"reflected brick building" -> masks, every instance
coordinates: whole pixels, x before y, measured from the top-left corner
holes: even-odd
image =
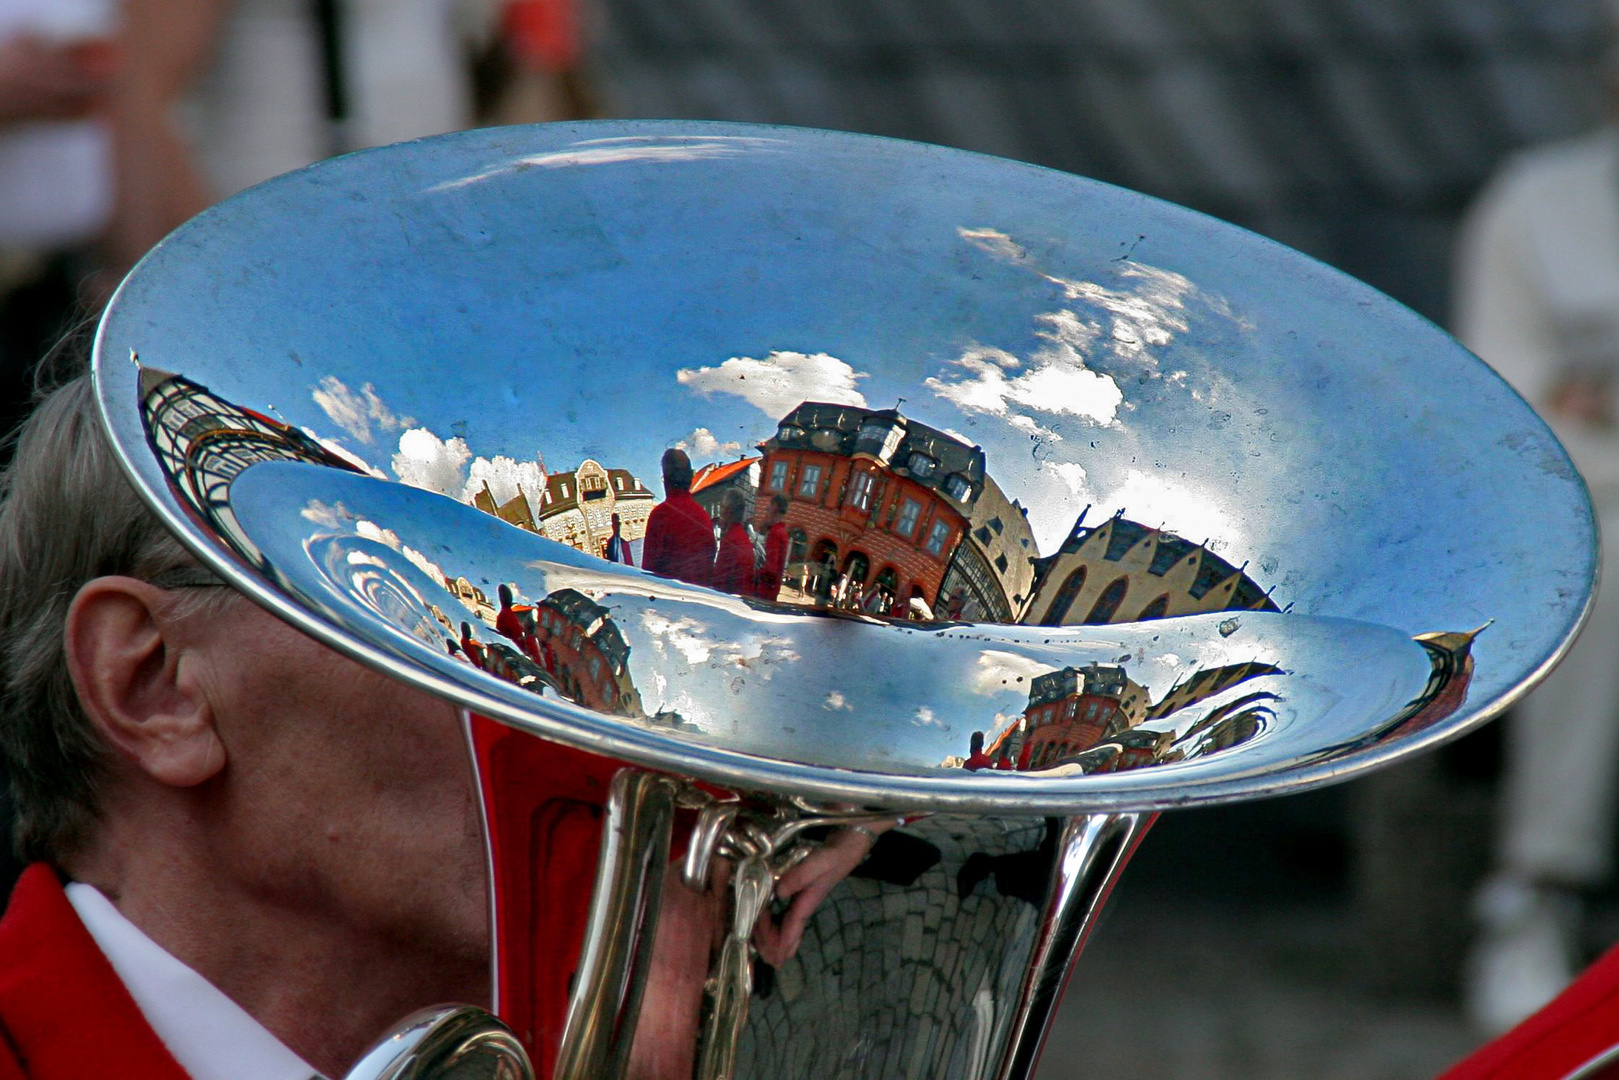
[[[600,712],[637,717],[644,715],[641,700],[632,680],[628,665],[630,647],[613,621],[608,609],[576,590],[564,588],[551,593],[533,607],[534,632],[544,666],[563,695],[578,704]]]
[[[1239,567],[1235,567],[1202,545],[1116,515],[1097,527],[1083,526],[1083,514],[1057,553],[1036,561],[1033,597],[1021,621],[1039,625],[1102,624],[1228,610],[1278,610],[1267,594]]]
[[[963,616],[1011,621],[1021,597],[1013,553],[1033,552],[1032,535],[1020,509],[1005,497],[986,472],[983,450],[891,410],[876,411],[845,405],[805,402],[782,419],[774,437],[762,443],[754,526],[763,531],[772,495],[789,499],[787,594],[825,600],[839,581],[843,595],[857,596],[876,587],[890,600],[892,614],[901,614],[913,596],[937,610],[958,587],[963,593]],[[983,502],[988,515],[975,524],[975,511]],[[982,542],[972,533],[983,528]]]
[[[497,505],[487,485],[473,497],[473,505],[519,527],[593,555],[602,556],[611,533],[611,515],[618,513],[621,523],[621,534],[627,542],[642,539],[655,496],[627,470],[607,468],[588,458],[573,471],[548,476],[537,501],[521,488],[513,499]]]
[[[1028,704],[1018,721],[1007,726],[986,748],[987,756],[1030,770],[1072,765],[1087,773],[1122,770],[1214,752],[1250,739],[1259,732],[1264,703],[1277,695],[1263,690],[1217,707],[1178,736],[1173,729],[1149,729],[1140,725],[1163,719],[1250,680],[1264,676],[1286,674],[1273,664],[1253,661],[1201,670],[1172,687],[1156,705],[1145,688],[1129,678],[1123,666],[1093,663],[1080,668],[1066,667],[1032,678]]]
[[[1034,678],[1031,682],[1029,702],[1021,725],[1022,731],[1003,747],[1014,762],[1026,761],[1025,768],[1040,769],[1066,760],[1135,727],[1146,717],[1148,703],[1145,689],[1128,678],[1122,666],[1091,664],[1082,668],[1066,667]]]

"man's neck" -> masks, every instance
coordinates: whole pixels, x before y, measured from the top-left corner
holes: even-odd
[[[488,1005],[488,970],[453,957],[424,955],[409,942],[389,941],[355,931],[329,909],[291,905],[236,886],[230,878],[174,856],[149,866],[91,858],[75,861],[68,874],[99,889],[125,917],[161,947],[221,990],[295,1053],[326,1076],[341,1076],[368,1047],[411,1011],[448,1000]]]

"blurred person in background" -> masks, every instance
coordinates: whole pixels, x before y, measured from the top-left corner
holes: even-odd
[[[12,428],[27,407],[32,370],[40,357],[78,317],[97,308],[124,271],[158,239],[210,202],[173,115],[174,105],[207,58],[217,0],[0,0],[0,426]]]
[[[504,0],[494,30],[474,66],[479,122],[497,125],[547,122],[590,118],[598,112],[594,94],[585,75],[582,54],[583,26],[581,0]]]
[[[212,61],[188,102],[187,120],[217,198],[338,153],[462,129],[472,124],[472,87],[467,48],[492,19],[488,0],[216,0],[223,8]]]
[[[1610,880],[1619,760],[1619,563],[1612,554],[1619,534],[1619,56],[1609,56],[1607,74],[1610,123],[1582,138],[1525,151],[1507,163],[1484,189],[1464,224],[1457,260],[1455,330],[1460,339],[1499,372],[1550,424],[1588,483],[1605,543],[1602,583],[1588,624],[1558,670],[1515,709],[1508,723],[1496,866],[1476,897],[1479,934],[1467,972],[1468,1018],[1484,1033],[1502,1032],[1544,1005],[1567,984],[1582,961],[1580,895]]]

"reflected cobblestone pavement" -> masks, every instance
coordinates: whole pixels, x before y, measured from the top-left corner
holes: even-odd
[[[847,879],[823,905],[808,927],[798,956],[775,972],[772,987],[756,996],[738,1057],[738,1076],[765,1080],[847,1080],[975,1075],[968,1063],[983,1061],[1017,994],[1033,942],[1037,909],[1022,896],[1027,866],[1035,860],[1047,832],[1045,824],[941,817],[915,823],[902,830],[912,847],[889,862],[923,864],[932,854],[918,840],[937,848],[937,859],[908,885],[859,877]],[[814,1039],[803,1038],[804,1026],[813,1024]]]

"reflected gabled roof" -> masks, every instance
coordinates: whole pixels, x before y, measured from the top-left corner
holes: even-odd
[[[736,476],[761,459],[757,457],[746,457],[730,463],[705,465],[694,473],[690,488],[691,493],[695,493],[711,486],[722,483]]]
[[[847,405],[805,401],[779,420],[778,433],[760,445],[764,449],[814,449],[846,456],[853,455],[860,426],[872,418],[890,420],[903,426],[904,435],[886,464],[891,471],[942,492],[944,480],[953,475],[963,476],[972,486],[972,497],[982,492],[986,475],[985,456],[981,447],[967,445],[954,437],[906,416],[893,409],[873,410]],[[927,476],[913,476],[907,462],[917,452],[939,463]],[[804,442],[781,440],[780,429],[788,426],[803,428],[807,434]]]

